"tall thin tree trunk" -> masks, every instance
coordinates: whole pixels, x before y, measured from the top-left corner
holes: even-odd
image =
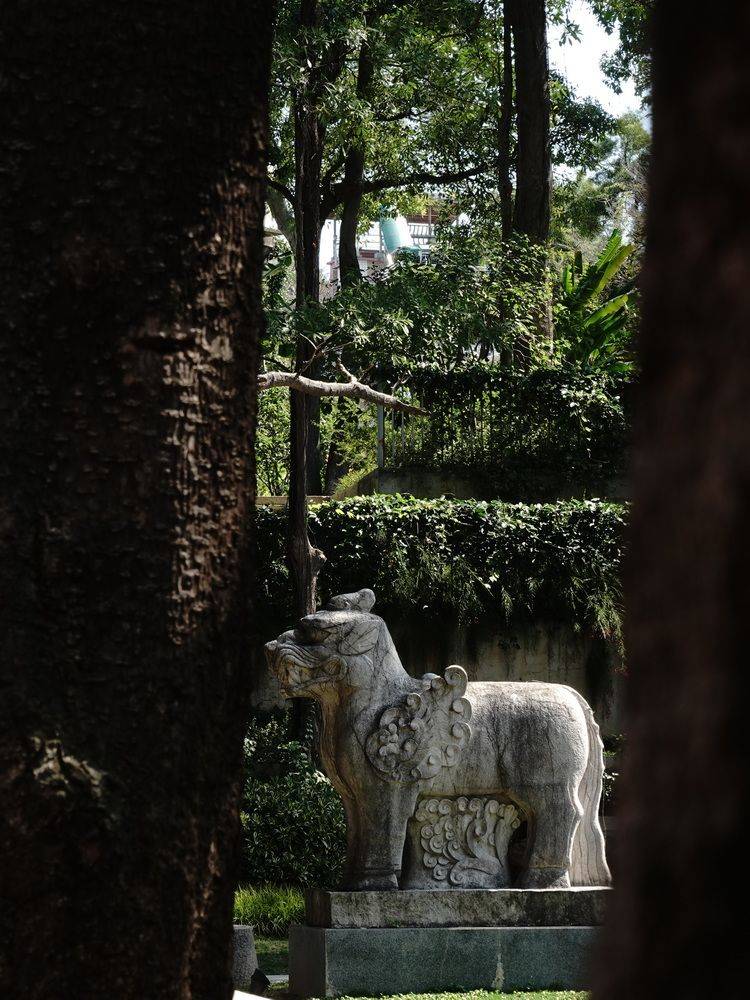
[[[503,239],[507,239],[513,231],[513,189],[511,175],[512,153],[512,130],[514,111],[514,89],[512,23],[512,0],[503,0],[503,43],[502,66],[502,103],[499,124],[498,179],[501,208],[501,223]]]
[[[545,242],[549,235],[550,222],[551,173],[550,104],[545,0],[508,0],[507,6],[512,8],[517,116],[517,134],[516,189],[513,227],[515,231],[526,234],[535,242]]]
[[[9,998],[214,999],[230,997],[230,948],[243,737],[248,703],[247,648],[256,368],[261,317],[260,292],[267,84],[273,4],[259,0],[157,4],[143,0],[59,0],[53,5],[4,0],[0,14],[3,97],[0,107],[0,495],[0,995]]]
[[[346,192],[343,200],[339,244],[339,269],[342,288],[350,287],[361,281],[362,277],[357,250],[357,236],[362,198],[362,186],[365,162],[365,152],[362,146],[357,145],[350,148],[346,156],[344,172],[344,185]]]
[[[319,77],[313,38],[319,17],[319,0],[300,0],[300,27],[307,33],[309,53],[305,61],[312,68],[309,78],[296,97],[294,108],[295,145],[296,303],[299,309],[320,302],[320,271],[319,264],[321,231],[320,204],[321,177],[324,146],[324,130],[317,109]],[[319,455],[320,415],[320,399],[290,390],[290,480],[287,519],[287,561],[289,566],[296,614],[301,617],[314,612],[317,607],[317,577],[325,558],[311,543],[308,531],[308,494],[319,494],[321,490],[322,463]],[[302,739],[308,722],[313,716],[311,705],[306,699],[293,699],[291,707],[291,732],[297,739]],[[313,347],[306,339],[297,338],[295,370],[314,376]]]
[[[343,187],[345,192],[342,213],[339,249],[339,265],[342,287],[348,287],[359,281],[362,277],[357,254],[357,234],[362,198],[362,185],[364,178],[366,151],[364,141],[353,142],[347,153],[345,162]],[[375,73],[375,66],[370,46],[370,39],[366,37],[360,45],[358,59],[356,92],[358,100],[365,101],[369,98]],[[365,15],[365,26],[370,27],[372,16]]]
[[[629,683],[628,745],[618,827],[617,885],[599,963],[595,996],[607,1000],[672,996],[684,999],[743,996],[747,988],[736,936],[747,909],[742,876],[748,829],[747,714],[747,623],[750,619],[750,418],[750,228],[750,75],[747,69],[748,5],[725,3],[708,19],[689,18],[676,0],[662,0],[656,6],[653,109],[653,151],[641,347],[642,368],[627,591]]]
[[[319,13],[318,0],[300,0],[300,27],[308,36],[310,77],[297,93],[294,108],[295,146],[296,297],[297,309],[319,302],[320,193],[324,135],[316,104],[318,69],[313,67],[315,59],[312,37],[318,23]],[[301,617],[315,610],[317,568],[315,551],[309,541],[307,522],[308,510],[307,493],[320,491],[320,484],[315,482],[316,465],[319,465],[317,443],[320,402],[317,398],[290,391],[290,475],[287,556],[291,571],[296,611]],[[295,363],[296,370],[310,374],[313,346],[303,338],[298,338]]]
[[[339,243],[339,270],[342,288],[352,287],[362,280],[362,275],[357,252],[357,238],[362,199],[362,186],[365,172],[366,152],[364,142],[354,142],[348,150],[345,160],[343,186],[344,192]],[[352,411],[339,403],[328,451],[325,472],[325,492],[332,494],[339,479],[349,471],[349,466],[342,453],[340,446],[341,436],[352,419]],[[357,74],[357,98],[364,102],[370,95],[375,69],[369,39],[365,38],[360,46]],[[370,25],[372,18],[365,15],[365,24]]]
[[[295,215],[297,240],[295,257],[296,275],[296,302],[299,309],[317,304],[320,300],[320,240],[321,236],[320,195],[324,132],[315,102],[315,88],[312,82],[298,97],[295,108],[295,188],[296,198]],[[306,442],[304,479],[308,493],[319,494],[321,489],[321,461],[319,453],[319,435],[320,401],[313,396],[296,404],[292,400],[292,420],[304,420],[306,427],[304,435]],[[315,375],[315,368],[310,366],[314,348],[307,340],[300,338],[297,346],[296,369]],[[311,0],[303,4],[308,16],[317,18],[317,3]],[[291,472],[296,467],[292,458]]]

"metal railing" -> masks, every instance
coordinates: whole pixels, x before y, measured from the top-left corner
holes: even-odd
[[[577,474],[581,472],[614,473],[622,466],[627,442],[626,384],[607,377],[561,371],[556,369],[518,373],[490,366],[469,372],[429,373],[418,372],[402,378],[408,389],[404,395],[428,411],[429,416],[423,417],[391,411],[378,414],[378,467],[393,469],[406,467],[483,469],[492,471],[519,470]]]

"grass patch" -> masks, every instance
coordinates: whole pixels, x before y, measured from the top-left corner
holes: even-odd
[[[471,997],[477,1000],[589,1000],[590,996],[587,992],[567,991],[554,991],[502,993],[486,991],[471,991],[464,993],[425,994],[406,994],[382,997],[358,998],[343,997],[339,1000],[466,1000]],[[271,987],[271,994],[277,996],[281,1000],[289,997],[286,986]]]
[[[461,993],[425,994],[405,994],[387,998],[358,998],[358,1000],[588,1000],[589,994],[585,992],[569,991],[553,991],[501,993],[490,991],[470,991]],[[352,998],[341,998],[341,1000],[352,1000]]]
[[[286,938],[290,924],[304,921],[304,901],[302,893],[297,889],[288,887],[268,886],[259,887],[241,887],[236,890],[234,902],[234,923],[252,925],[256,936],[263,938]]]
[[[281,975],[288,974],[288,943],[286,939],[256,937],[255,941],[259,967],[265,975]]]

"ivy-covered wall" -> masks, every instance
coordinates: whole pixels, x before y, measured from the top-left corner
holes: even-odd
[[[617,730],[617,692],[621,662],[620,570],[626,514],[625,506],[597,501],[563,501],[545,504],[515,504],[377,495],[327,503],[310,511],[310,536],[328,557],[320,581],[321,599],[369,585],[377,594],[376,612],[386,618],[406,667],[415,674],[444,668],[450,662],[462,662],[474,679],[539,679],[563,681],[580,689]],[[261,507],[258,511],[262,589],[258,611],[265,641],[293,622],[289,581],[284,561],[285,514]],[[264,683],[261,659],[256,664],[257,702],[267,707],[275,688]]]
[[[617,642],[621,633],[619,578],[626,510],[624,505],[593,500],[532,504],[440,499],[426,500],[397,495],[376,495],[326,503],[310,511],[310,536],[328,557],[320,579],[321,598],[368,585],[377,592],[379,610],[418,610],[425,618],[451,615],[462,624],[489,618],[505,623],[536,620],[555,621]],[[291,617],[290,586],[284,559],[285,515],[265,507],[257,510],[262,615],[285,623]]]
[[[544,504],[512,504],[466,500],[417,500],[410,497],[376,495],[322,504],[310,513],[310,535],[328,557],[321,579],[321,600],[360,587],[371,586],[377,595],[376,612],[386,619],[405,667],[414,675],[443,670],[449,663],[462,663],[472,680],[548,680],[573,685],[589,700],[606,732],[620,732],[619,697],[622,681],[620,566],[627,509],[620,504],[570,500]],[[258,512],[262,590],[257,610],[264,641],[289,626],[293,619],[288,575],[284,562],[285,514],[262,507]],[[255,705],[267,709],[279,703],[279,691],[258,653],[253,672]]]

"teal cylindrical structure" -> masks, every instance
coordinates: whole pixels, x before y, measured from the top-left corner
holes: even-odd
[[[380,225],[383,244],[388,253],[392,254],[398,251],[407,251],[418,254],[418,247],[414,246],[412,237],[409,231],[407,221],[404,216],[398,214],[395,218],[383,212],[380,217]]]

